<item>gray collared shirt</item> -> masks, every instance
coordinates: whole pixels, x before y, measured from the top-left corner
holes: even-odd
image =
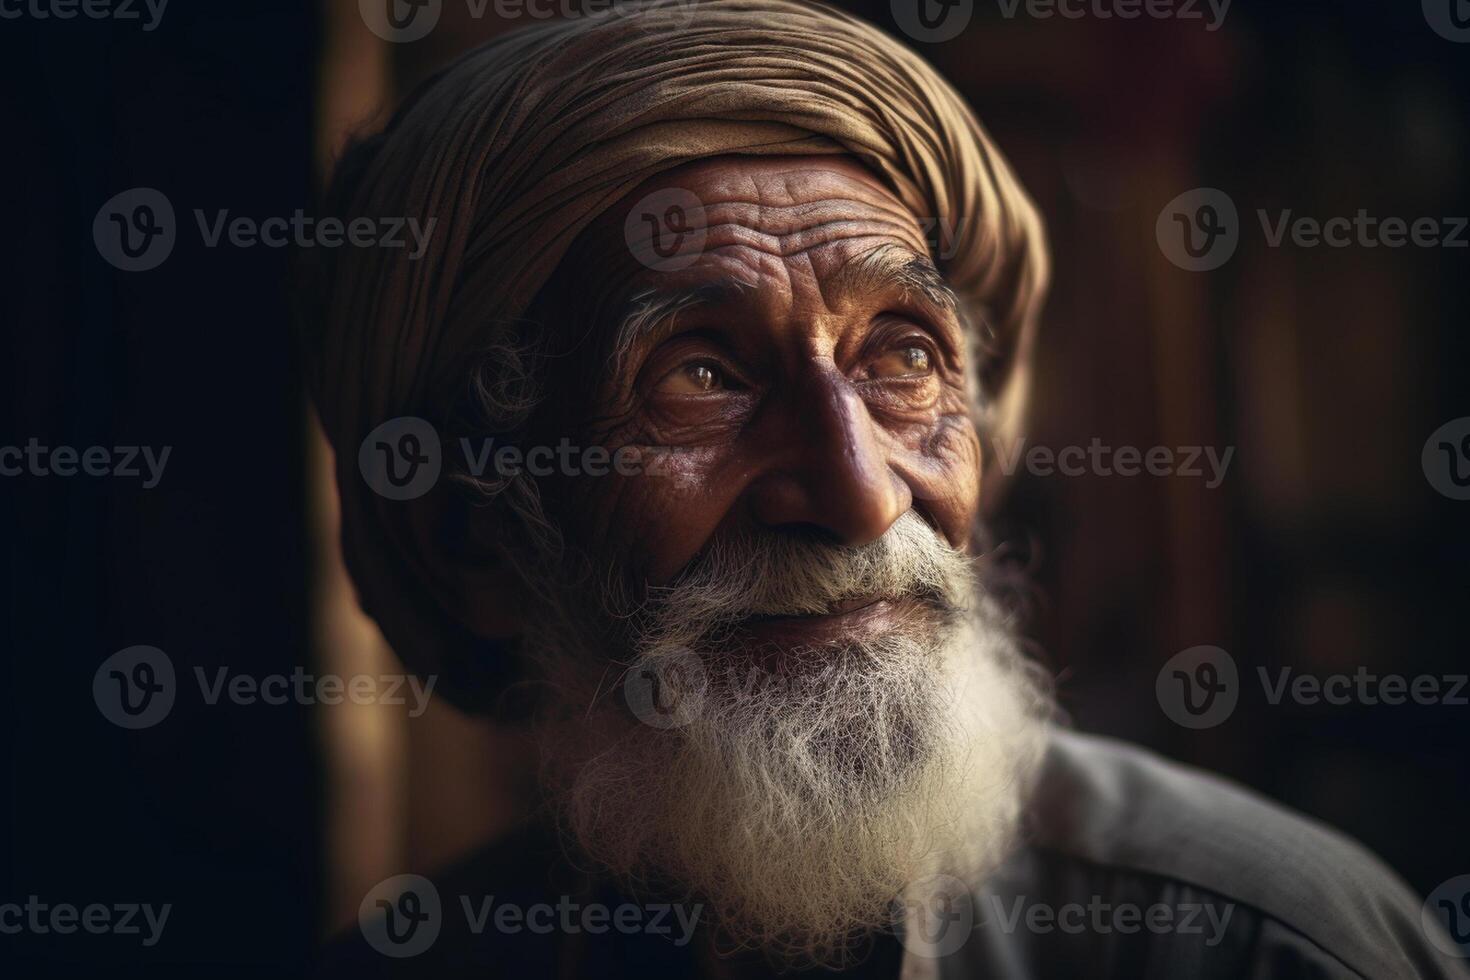
[[[1423,904],[1381,861],[1352,840],[1225,781],[1114,740],[1058,731],[1030,809],[1027,843],[972,896],[972,905],[949,913],[955,924],[974,918],[961,943],[909,943],[904,959],[903,980],[979,978],[998,980],[1063,977],[1172,978],[1407,978],[1470,977],[1467,961],[1442,951],[1454,945],[1423,910]]]
[[[843,974],[817,970],[812,976],[895,977],[905,980],[1020,980],[1090,978],[1173,980],[1324,978],[1470,978],[1467,960],[1443,951],[1456,947],[1406,886],[1374,856],[1348,838],[1232,784],[1114,740],[1060,731],[1055,732],[1028,812],[1024,844],[995,874],[939,909],[925,935],[877,936],[866,960]],[[462,897],[487,895],[525,907],[576,897],[613,908],[627,899],[609,885],[566,874],[560,849],[549,836],[528,837],[501,843],[435,879],[444,911],[443,927],[431,949],[400,960],[369,949],[356,930],[327,951],[326,975],[455,977],[544,976],[614,978],[699,976],[695,942],[675,942],[676,931],[539,932],[466,928]]]

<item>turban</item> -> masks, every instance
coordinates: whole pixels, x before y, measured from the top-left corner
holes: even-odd
[[[359,446],[376,425],[401,416],[439,417],[449,394],[466,389],[466,356],[484,344],[489,326],[523,315],[576,237],[590,222],[650,177],[689,161],[719,155],[849,154],[876,175],[921,222],[935,221],[954,236],[938,264],[960,296],[982,311],[993,366],[1017,362],[1028,345],[1046,277],[1045,239],[1032,204],[959,95],[922,59],[869,24],[831,8],[788,0],[656,0],[629,10],[538,25],[491,40],[428,80],[402,105],[385,129],[346,154],[327,202],[343,216],[436,221],[422,256],[387,248],[317,249],[304,331],[308,377],[325,430],[335,450],[344,554],[362,602],[401,657],[417,671],[439,675],[439,689],[462,706],[477,706],[516,675],[515,660],[468,629],[430,585],[442,571],[443,532],[430,515],[441,486],[416,501],[389,500],[371,490],[358,470]]]

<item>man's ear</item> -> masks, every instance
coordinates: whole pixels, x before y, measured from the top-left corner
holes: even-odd
[[[411,519],[418,541],[426,543],[423,549],[425,583],[447,615],[477,637],[495,641],[512,640],[522,632],[528,596],[520,578],[503,558],[498,544],[495,523],[500,517],[501,509],[473,501],[470,494],[452,481],[446,479],[415,503]]]

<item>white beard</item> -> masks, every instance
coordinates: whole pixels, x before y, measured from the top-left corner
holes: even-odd
[[[567,829],[586,853],[625,879],[678,890],[706,904],[724,940],[795,964],[839,964],[865,933],[893,925],[894,903],[915,881],[940,872],[975,882],[1004,859],[1016,842],[1020,814],[1045,742],[1050,696],[989,601],[979,597],[971,563],[910,512],[875,544],[853,550],[809,543],[733,542],[710,551],[696,569],[637,615],[635,657],[621,684],[606,682],[606,663],[570,653],[568,644],[587,649],[587,626],[540,638],[542,661],[556,701],[543,742]],[[884,632],[855,632],[834,643],[787,654],[821,667],[772,673],[760,668],[729,624],[752,614],[819,612],[848,597],[873,594],[928,596],[933,604]],[[653,717],[646,710],[650,678],[657,678],[659,703],[673,712]]]

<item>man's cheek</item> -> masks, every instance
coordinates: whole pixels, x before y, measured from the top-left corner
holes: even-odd
[[[671,580],[704,546],[738,497],[729,479],[722,479],[717,462],[698,450],[643,446],[623,454],[624,466],[595,485],[589,483],[582,495],[577,522],[586,528],[587,540],[596,540],[610,554],[638,568],[655,585]]]
[[[926,438],[895,461],[895,468],[910,487],[916,507],[924,511],[940,528],[953,545],[959,546],[968,540],[973,523],[978,514],[981,465],[980,443],[975,429],[966,416],[946,416],[928,432]]]

